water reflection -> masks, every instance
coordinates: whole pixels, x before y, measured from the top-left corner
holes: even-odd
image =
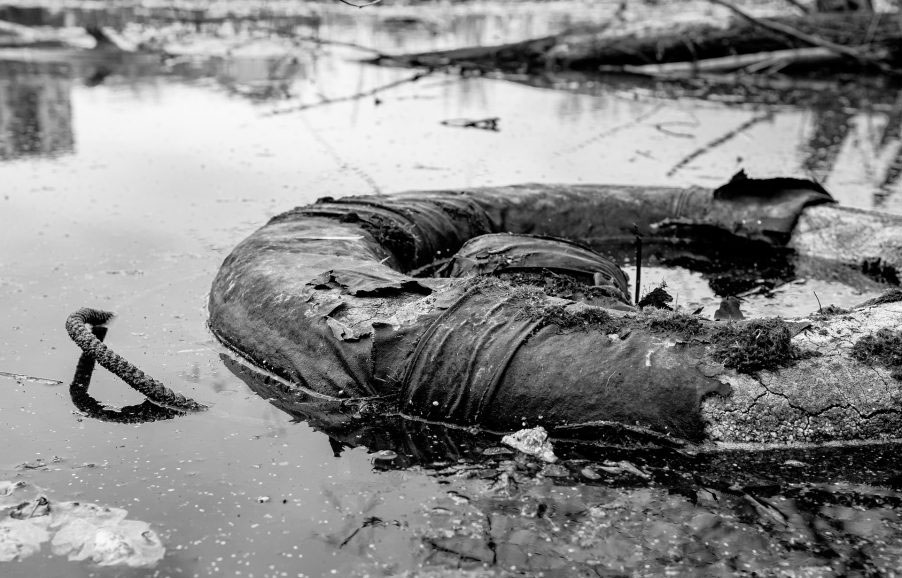
[[[171,419],[185,414],[177,411],[159,406],[147,400],[140,404],[123,407],[117,410],[109,408],[95,399],[88,391],[96,362],[94,356],[84,351],[79,358],[73,379],[70,385],[70,396],[74,406],[87,417],[104,421],[119,423],[139,423]],[[102,342],[108,329],[103,326],[96,326],[91,328],[92,333]]]
[[[764,452],[734,451],[696,452],[686,447],[649,445],[652,440],[629,439],[614,432],[585,432],[584,441],[556,441],[559,463],[547,464],[499,446],[498,436],[378,415],[379,407],[317,399],[297,394],[223,356],[226,365],[254,391],[297,420],[317,428],[337,458],[347,447],[364,446],[373,453],[374,468],[416,468],[438,481],[440,492],[417,516],[388,519],[373,514],[373,503],[324,540],[338,550],[358,551],[361,559],[371,560],[358,567],[355,575],[366,575],[391,560],[393,553],[369,550],[370,544],[397,541],[403,535],[414,547],[413,567],[470,570],[490,568],[555,576],[593,576],[609,572],[645,575],[708,573],[810,574],[820,576],[893,573],[902,559],[902,492],[902,477],[895,443],[852,447],[786,448]]]
[[[64,70],[51,67],[42,68],[12,63],[0,63],[0,159],[28,156],[51,156],[73,152],[75,142],[73,129],[71,95],[72,81]]]
[[[633,101],[640,109],[630,114],[633,120],[599,131],[598,140],[638,129],[642,125],[656,127],[660,147],[669,145],[687,152],[667,170],[669,177],[705,177],[714,163],[780,167],[763,170],[768,174],[784,173],[802,175],[824,184],[842,204],[902,213],[902,139],[902,94],[899,87],[879,79],[849,81],[845,79],[825,80],[779,78],[726,77],[721,81],[699,80],[667,81],[629,76],[595,76],[576,73],[547,73],[540,76],[505,75],[509,81],[573,93],[573,98],[562,101],[559,116],[590,116],[580,95],[592,95],[611,106],[614,100]],[[790,163],[785,157],[778,159],[774,145],[791,154]],[[730,124],[719,126],[725,116],[717,111],[732,112]],[[649,154],[660,155],[661,151],[649,146]],[[704,131],[716,123],[718,131]],[[706,139],[700,142],[699,133],[704,133]]]
[[[556,87],[525,87],[493,79],[447,76],[379,93],[379,107],[372,98],[271,118],[264,114],[288,92],[303,103],[365,91],[410,74],[351,63],[313,44],[298,47],[280,35],[227,54],[240,35],[262,32],[266,24],[141,4],[116,7],[86,3],[84,19],[119,27],[165,10],[190,47],[215,36],[216,49],[160,62],[158,56],[45,53],[59,64],[29,65],[14,79],[69,90],[71,156],[49,164],[37,152],[2,167],[10,199],[1,201],[18,226],[4,228],[6,293],[10,294],[4,370],[64,377],[71,371],[71,345],[57,326],[66,310],[97,299],[126,302],[151,328],[130,338],[153,367],[183,368],[218,406],[205,416],[129,427],[70,417],[72,404],[49,388],[23,388],[9,395],[5,420],[10,459],[22,462],[55,450],[74,462],[111,460],[112,465],[70,473],[28,473],[106,503],[142,502],[173,547],[160,575],[298,572],[349,575],[347,565],[360,562],[360,575],[456,573],[494,563],[493,574],[516,569],[548,576],[697,574],[758,569],[760,574],[793,574],[793,563],[813,575],[894,573],[901,557],[898,445],[695,455],[681,448],[618,449],[629,440],[619,431],[604,432],[608,447],[559,442],[560,467],[549,467],[498,448],[498,438],[394,417],[374,420],[354,407],[288,398],[276,386],[224,379],[216,356],[200,364],[200,378],[183,348],[210,348],[201,298],[227,250],[271,215],[324,194],[357,193],[368,184],[388,191],[538,181],[622,182],[720,185],[734,172],[737,155],[758,176],[801,173],[820,144],[839,139],[830,159],[809,163],[845,201],[870,208],[879,172],[864,170],[898,162],[897,91],[879,86],[865,99],[842,101],[830,86],[797,87],[798,103],[778,91],[741,92],[709,87],[672,88],[599,79]],[[379,29],[373,11],[344,10],[305,25],[328,37],[417,50],[545,34],[545,17],[518,21],[501,14],[434,19],[440,26]],[[827,306],[831,291],[809,283],[784,287],[781,299],[746,303],[746,314],[791,315],[815,310],[814,289]],[[751,118],[772,111],[771,119],[700,155],[669,179],[664,174],[681,159]],[[646,270],[647,289],[662,280],[681,288],[680,304],[693,301],[692,279],[707,290],[708,278]],[[500,133],[442,128],[443,118],[501,116]],[[50,566],[37,560],[20,571],[46,576],[98,572],[96,567]],[[376,472],[362,449],[394,451],[390,470]],[[82,396],[76,381],[71,392],[77,408],[112,411]],[[888,179],[885,208],[900,210],[897,179]],[[832,132],[815,128],[819,122],[850,123],[854,129]],[[142,270],[141,276],[92,276],[103,270]],[[33,134],[40,123],[16,121],[14,134]],[[844,288],[842,307],[864,299]],[[333,499],[345,502],[342,513],[323,506]],[[14,115],[4,99],[0,114],[4,123]],[[285,411],[261,409],[259,395]],[[650,478],[627,473],[626,460]],[[4,88],[15,78],[3,68]],[[3,128],[2,147],[14,138]]]
[[[167,72],[178,77],[193,80],[214,79],[229,92],[256,101],[280,100],[289,98],[296,95],[296,85],[311,77],[316,65],[316,53],[313,47],[273,39],[250,42],[238,47],[222,46],[207,54],[187,55],[170,59],[167,63]]]
[[[902,139],[902,99],[897,88],[885,83],[779,78],[743,79],[739,82],[688,81],[679,83],[633,78],[550,73],[540,76],[506,76],[506,80],[572,95],[554,99],[554,112],[560,121],[576,128],[566,147],[548,150],[550,167],[565,157],[568,164],[586,166],[612,149],[632,152],[623,162],[615,156],[604,177],[622,182],[617,164],[654,161],[660,173],[644,172],[652,182],[716,185],[742,166],[759,175],[792,174],[821,181],[843,205],[902,212]],[[559,11],[542,24],[530,13],[515,15],[495,11],[365,12],[355,19],[340,11],[318,14],[270,12],[216,14],[201,9],[189,14],[170,8],[115,11],[107,16],[87,7],[63,11],[67,24],[123,26],[126,20],[139,28],[135,39],[152,53],[103,54],[92,50],[41,57],[68,65],[70,75],[93,87],[115,74],[117,83],[139,84],[144,79],[165,75],[201,82],[212,79],[228,92],[258,102],[291,100],[297,114],[314,105],[364,99],[380,81],[381,72],[343,59],[361,57],[359,52],[330,53],[322,42],[341,40],[406,51],[504,41],[554,32],[577,25],[577,15]],[[64,74],[54,74],[54,85],[43,74],[19,75],[15,91],[6,86],[0,108],[19,121],[3,123],[3,157],[58,154],[72,150],[71,107],[56,106],[72,83]],[[484,108],[485,116],[499,116],[503,127],[527,117],[530,111],[492,105],[506,90],[495,83],[470,79],[458,82],[453,93],[459,107]],[[53,138],[47,123],[68,127],[69,139]],[[46,18],[57,19],[59,14],[51,10]],[[589,19],[604,18],[604,9]],[[548,129],[535,124],[535,133]]]

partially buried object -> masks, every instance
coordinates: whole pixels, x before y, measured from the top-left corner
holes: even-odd
[[[392,400],[388,411],[503,433],[542,425],[553,435],[613,423],[634,431],[695,441],[812,441],[893,437],[902,423],[897,406],[902,390],[889,371],[851,358],[846,349],[849,322],[860,335],[902,322],[902,305],[894,303],[858,308],[847,317],[811,320],[814,330],[795,335],[784,321],[720,323],[672,312],[637,312],[628,305],[624,273],[611,261],[590,251],[618,239],[632,239],[634,223],[650,243],[699,238],[699,231],[720,230],[722,237],[753,240],[761,250],[777,247],[803,257],[811,220],[829,217],[836,223],[857,222],[862,230],[895,230],[902,239],[902,219],[832,207],[829,195],[814,183],[792,179],[750,180],[741,175],[718,192],[696,188],[536,185],[324,199],[279,215],[232,250],[217,275],[210,293],[210,327],[220,340],[250,362],[292,384],[282,395],[311,391],[324,400]],[[862,238],[860,259],[880,255],[887,263],[902,264],[902,245]],[[438,277],[411,277],[404,272],[428,267],[437,260],[446,262]],[[858,390],[871,382],[882,384],[878,395],[864,395]],[[843,252],[817,256],[843,266]],[[565,234],[586,246],[543,237]],[[780,395],[769,395],[765,382],[780,383]],[[767,344],[767,352],[755,351],[758,343]],[[847,370],[839,380],[836,363]]]

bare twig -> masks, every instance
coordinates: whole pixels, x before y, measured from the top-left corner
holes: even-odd
[[[2,371],[0,371],[0,377],[7,377],[19,381],[35,383],[46,385],[59,385],[63,383],[62,381],[51,379],[36,377],[28,375]]]
[[[823,39],[798,30],[792,27],[778,22],[756,18],[726,0],[708,0],[713,3],[724,7],[756,26],[805,43],[811,46],[816,46],[829,49],[837,53],[854,59],[858,61],[872,64],[886,72],[893,72],[892,68],[888,67],[880,58],[868,53]]]
[[[337,0],[340,2],[349,6],[357,8],[362,8],[376,4],[381,2],[381,0],[371,0],[362,4],[356,4],[347,0]]]
[[[792,5],[802,12],[802,13],[806,14],[810,13],[810,9],[806,6],[797,0],[784,0],[788,3]]]
[[[372,96],[404,84],[415,82],[434,73],[435,69],[430,69],[386,84],[375,87],[371,89],[343,96],[333,98],[323,97],[317,102],[309,103],[287,108],[283,108],[271,111],[268,115],[276,115],[302,111],[325,105],[356,100]]]
[[[667,172],[666,176],[672,176],[681,169],[697,158],[726,142],[759,123],[772,118],[774,113],[772,112],[767,112],[749,120],[732,130],[702,146],[684,157]]]

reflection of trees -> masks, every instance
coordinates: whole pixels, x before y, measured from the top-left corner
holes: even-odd
[[[71,80],[66,76],[44,72],[36,73],[25,73],[15,71],[0,78],[0,159],[12,158],[20,156],[43,156],[71,152],[74,146],[71,103]]]
[[[868,194],[873,196],[875,206],[880,206],[895,191],[902,175],[902,92],[893,101],[885,102],[886,112],[881,114],[863,107],[844,106],[842,102],[830,108],[818,107],[813,108],[812,133],[801,148],[803,153],[802,168],[813,178],[821,182],[828,181],[831,177],[847,180],[843,185],[857,187],[863,186]]]
[[[898,146],[899,143],[902,138],[902,93],[900,93],[894,105],[888,114],[887,124],[881,136],[879,145],[881,150],[894,144],[897,145],[897,149],[890,162],[887,168],[880,186],[880,196],[885,197],[899,181],[902,176],[902,146]]]
[[[813,109],[813,131],[806,143],[802,145],[803,154],[806,155],[802,162],[802,168],[811,178],[823,183],[832,170],[847,137],[851,131],[851,121],[854,114],[848,110],[838,107],[831,109],[817,108]]]

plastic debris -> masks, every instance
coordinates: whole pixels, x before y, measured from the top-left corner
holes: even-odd
[[[589,467],[585,467],[579,472],[583,477],[590,480],[597,480],[602,477],[593,469]]]
[[[0,481],[0,562],[20,560],[38,552],[44,543],[49,541],[53,554],[66,557],[73,561],[89,560],[100,566],[152,567],[163,558],[165,550],[159,537],[146,522],[126,519],[127,511],[119,508],[111,508],[88,503],[52,501],[41,494],[30,500],[23,500],[28,485],[24,483]]]
[[[793,467],[806,467],[810,465],[805,462],[797,460],[792,459],[788,459],[783,462],[783,465]]]
[[[372,457],[372,461],[375,466],[388,466],[392,464],[398,457],[397,453],[391,450],[383,450],[375,453]]]
[[[511,447],[525,454],[534,456],[548,463],[553,463],[557,461],[557,457],[554,454],[552,445],[548,440],[548,435],[546,430],[541,426],[529,429],[523,429],[502,438],[502,443]]]
[[[611,474],[631,474],[646,479],[650,479],[651,475],[645,472],[630,462],[624,460],[619,462],[607,461],[603,462],[603,465],[598,466],[598,468]]]

